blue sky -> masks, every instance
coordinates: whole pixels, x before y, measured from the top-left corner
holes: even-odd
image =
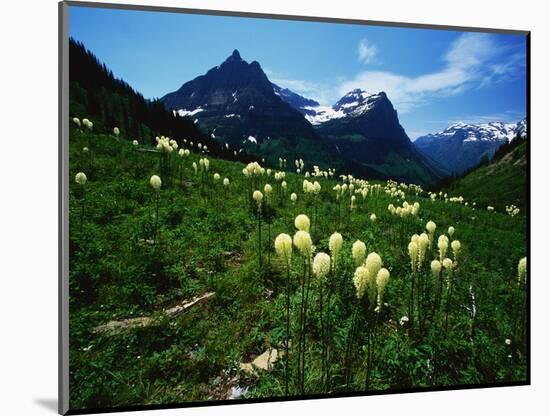
[[[271,80],[304,96],[316,99],[325,105],[331,105],[352,88],[361,88],[371,92],[385,91],[397,110],[401,123],[412,139],[426,133],[440,131],[453,122],[517,121],[526,115],[526,38],[520,35],[475,33],[420,29],[214,16],[188,15],[184,14],[70,7],[70,35],[80,41],[115,73],[148,98],[160,97],[222,62],[237,48],[244,60],[257,60]]]

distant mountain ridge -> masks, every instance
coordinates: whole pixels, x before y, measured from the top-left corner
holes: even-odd
[[[453,195],[461,195],[469,201],[476,202],[478,206],[483,209],[490,205],[499,211],[504,212],[507,205],[513,204],[521,209],[520,215],[525,215],[528,205],[527,188],[529,143],[527,138],[519,136],[508,143],[502,145],[491,162],[480,165],[462,177],[449,183],[443,190]]]
[[[399,123],[396,111],[384,92],[373,94],[357,89],[346,94],[331,107],[321,107],[317,101],[302,96],[271,82],[256,61],[247,64],[236,49],[222,64],[211,69],[205,74],[183,84],[177,91],[167,94],[161,99],[166,106],[177,114],[191,117],[202,127],[208,130],[213,138],[236,150],[245,150],[274,162],[280,157],[289,159],[302,158],[308,163],[329,166],[344,166],[353,173],[380,179],[390,178],[425,184],[433,183],[445,174],[417,151]]]
[[[280,97],[284,101],[292,107],[303,114],[307,114],[308,112],[307,107],[315,107],[320,105],[317,101],[302,96],[294,92],[287,88],[283,88],[279,86],[272,82],[274,93]]]
[[[523,138],[527,136],[526,118],[516,123],[495,122],[474,124],[458,123],[452,125],[440,132],[419,137],[414,143],[421,152],[456,174],[460,174],[480,163],[481,159],[485,156],[490,159],[501,145],[509,142],[516,137]]]
[[[333,146],[338,157],[346,161],[347,165],[355,172],[366,176],[378,178],[390,178],[429,185],[450,173],[419,152],[414,146],[399,122],[397,113],[385,92],[372,93],[359,89],[355,89],[342,96],[333,106],[324,106],[293,93],[280,96],[303,114],[304,118],[312,124],[320,136]]]
[[[167,94],[161,99],[165,106],[178,114],[191,117],[202,127],[209,130],[211,137],[225,144],[236,151],[244,150],[265,158],[276,164],[279,157],[290,159],[310,156],[310,162],[325,165],[335,163],[331,153],[321,141],[313,128],[298,111],[282,99],[283,95],[288,100],[297,99],[291,91],[272,85],[258,62],[254,61],[249,63],[242,59],[238,51],[234,50],[232,54],[220,65],[211,69],[205,74],[185,83],[176,91]]]

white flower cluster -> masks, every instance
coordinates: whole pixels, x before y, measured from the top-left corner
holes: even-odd
[[[313,168],[313,172],[311,175],[315,177],[323,177],[326,179],[329,177],[333,177],[334,173],[335,173],[335,169],[330,169],[330,168],[325,171],[321,170],[318,165],[314,165]]]
[[[82,121],[82,125],[91,130],[93,129],[93,123],[89,120],[86,118],[85,117]]]
[[[304,168],[304,164],[305,166],[303,159],[298,159],[300,160],[295,160],[296,172],[297,173],[299,174]]]
[[[320,193],[321,189],[319,182],[315,181],[313,183],[309,181],[306,179],[304,179],[303,184],[303,192],[307,194],[310,194],[317,195]]]
[[[168,137],[162,136],[158,137],[158,135],[155,139],[157,143],[156,148],[158,150],[165,153],[172,153],[173,151],[178,149],[178,145],[176,141]]]
[[[292,238],[287,234],[282,233],[277,236],[274,243],[276,251],[279,257],[284,260],[289,268],[291,262],[292,248]]]
[[[242,171],[243,175],[250,178],[251,177],[256,177],[264,174],[265,173],[265,169],[261,167],[259,163],[257,162],[250,162]]]
[[[285,169],[287,165],[287,161],[285,157],[285,159],[281,158],[279,158],[279,167],[281,170]]]
[[[82,186],[87,182],[87,178],[84,172],[78,172],[75,176],[75,182]]]
[[[388,205],[388,211],[392,214],[404,218],[411,216],[417,216],[420,209],[420,205],[417,201],[413,204],[409,204],[407,201],[403,201],[402,206],[395,207],[392,203]]]
[[[208,159],[206,158],[203,158],[199,159],[199,165],[201,172],[208,172],[210,163]],[[195,167],[195,166],[196,165],[192,166]]]
[[[425,233],[419,234],[421,235],[415,234],[413,235],[408,246],[408,250],[411,263],[411,269],[413,272],[421,269],[423,265],[426,255],[427,250],[429,246],[429,236]]]
[[[520,211],[520,209],[518,208],[513,204],[509,206],[507,205],[505,208],[505,209],[508,215],[513,216],[511,217],[518,215]]]
[[[384,291],[390,277],[390,273],[387,269],[382,267],[383,263],[381,258],[376,252],[371,252],[367,257],[363,265],[357,267],[353,278],[353,282],[356,289],[356,295],[358,299],[362,298],[368,289],[370,304],[374,306],[376,300],[376,307],[375,309],[378,313],[381,309]]]

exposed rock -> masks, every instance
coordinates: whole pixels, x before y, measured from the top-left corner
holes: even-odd
[[[155,320],[151,317],[136,317],[138,318],[133,318],[116,321],[111,321],[105,324],[100,325],[95,328],[93,332],[96,333],[115,333],[125,329],[144,327],[151,325]],[[169,317],[175,317],[196,305],[202,303],[215,295],[215,292],[208,292],[200,296],[196,296],[190,300],[185,300],[180,304],[163,310],[163,314]]]
[[[240,370],[247,374],[257,376],[256,369],[267,371],[272,371],[273,366],[282,355],[276,348],[270,348],[255,358],[252,362],[246,363],[240,363]]]

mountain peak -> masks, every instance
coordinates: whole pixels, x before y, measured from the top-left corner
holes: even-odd
[[[230,60],[241,61],[242,59],[240,54],[238,50],[236,49],[232,52],[231,56],[226,59],[226,61]]]
[[[491,159],[497,149],[504,144],[508,143],[516,137],[527,137],[527,129],[524,122],[512,123],[500,121],[477,123],[466,123],[462,121],[451,125],[442,131],[419,137],[415,140],[415,145],[420,151],[451,171],[459,174],[477,165],[485,154]]]

